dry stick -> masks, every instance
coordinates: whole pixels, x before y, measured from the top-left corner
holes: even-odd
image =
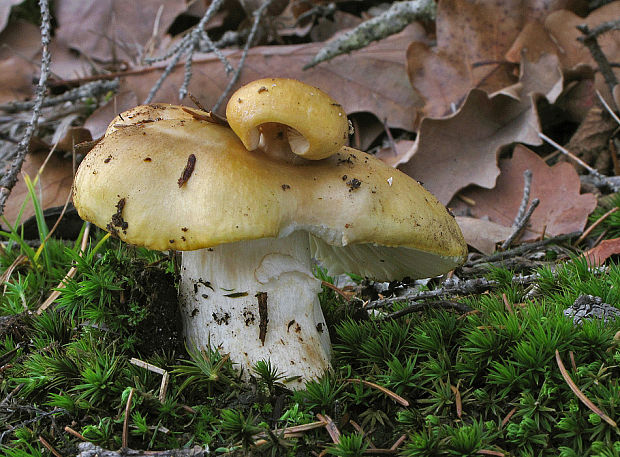
[[[383,121],[384,130],[386,134],[389,144],[393,156],[397,156],[398,154],[395,142],[392,134],[389,128],[387,118],[384,118]]]
[[[271,4],[272,0],[265,0],[258,9],[253,12],[254,17],[254,21],[240,59],[237,68],[224,91],[220,96],[211,111],[215,112],[227,97],[230,92],[239,79],[242,70],[250,47],[258,30],[258,27],[263,14]]]
[[[537,241],[530,243],[525,243],[509,250],[497,252],[488,256],[467,263],[466,266],[476,265],[482,263],[489,263],[504,259],[513,256],[517,256],[529,251],[532,250],[538,249],[552,243],[557,243],[571,239],[579,236],[583,232],[571,232],[571,233],[559,235],[555,237],[551,237],[546,239]]]
[[[390,448],[391,450],[395,450],[404,442],[407,437],[406,435],[401,435],[401,436]]]
[[[523,194],[522,200],[519,207],[517,214],[512,225],[513,228],[520,225],[521,221],[525,215],[529,201],[532,179],[533,175],[530,169],[526,169],[523,174],[524,179]]]
[[[577,29],[584,35],[577,39],[584,44],[588,49],[593,58],[596,62],[601,73],[602,74],[611,93],[613,93],[614,87],[619,83],[608,60],[602,50],[598,42],[597,37],[598,34],[593,34],[590,30],[587,24],[577,26]]]
[[[427,0],[415,0],[413,1],[402,1],[393,3],[387,11],[369,20],[362,23],[353,29],[343,33],[325,45],[303,69],[311,68],[319,63],[364,47],[371,43],[401,31],[410,23],[419,19],[434,20],[436,15],[436,2]]]
[[[106,450],[90,442],[78,443],[79,452],[76,457],[206,457],[212,455],[212,453],[198,446],[188,449],[161,450],[163,451],[122,449],[119,451]]]
[[[504,249],[508,248],[520,235],[523,231],[528,223],[532,215],[534,210],[536,209],[540,202],[538,198],[535,198],[531,203],[531,204],[524,216],[516,227],[514,227],[513,231],[510,235],[504,242],[501,247]]]
[[[526,211],[529,200],[532,180],[532,171],[528,169],[523,173],[524,179],[523,196],[516,216],[512,225],[513,230],[509,236],[501,246],[502,251],[506,249],[521,235],[530,218],[532,213],[538,204],[538,199],[534,199],[530,207],[529,211]]]
[[[577,157],[572,153],[539,131],[538,136],[546,142],[555,147],[562,153],[586,169],[590,173],[590,177],[596,187],[610,187],[615,193],[620,189],[620,181],[618,176],[608,177],[602,174]]]
[[[39,440],[43,446],[49,450],[55,457],[63,457],[46,439],[41,436],[39,436]]]
[[[11,426],[0,434],[0,446],[4,439],[5,435],[11,433],[15,430],[26,426],[30,424],[38,422],[43,419],[47,417],[53,416],[59,414],[68,414],[64,409],[56,408],[51,411],[43,411],[37,416],[31,419],[25,420],[15,426]],[[32,408],[37,412],[42,411],[36,408]],[[21,383],[20,386],[24,386]]]
[[[337,427],[333,420],[327,415],[317,414],[316,416],[319,420],[323,422],[325,427],[333,442],[333,443],[338,444],[340,441],[340,432]]]
[[[471,311],[471,308],[464,304],[458,302],[446,300],[437,300],[439,301],[425,302],[413,302],[407,307],[384,316],[378,320],[387,320],[394,319],[429,308],[438,308],[453,309],[463,313],[467,313]]]
[[[6,202],[11,192],[17,181],[18,174],[21,170],[28,148],[36,127],[45,95],[47,81],[50,73],[50,68],[51,56],[49,51],[51,23],[51,16],[47,0],[39,0],[42,20],[41,25],[41,38],[42,46],[41,69],[39,81],[35,90],[35,102],[33,106],[31,121],[27,124],[25,132],[17,147],[11,167],[7,174],[0,179],[0,215],[3,214]]]
[[[538,136],[543,140],[554,147],[562,153],[581,166],[587,170],[590,174],[594,175],[603,180],[606,178],[606,177],[586,163],[580,159],[568,150],[554,141],[543,133],[539,131]]]
[[[82,99],[90,97],[98,97],[112,91],[116,91],[119,86],[119,82],[117,78],[109,82],[107,75],[92,76],[94,81],[73,89],[67,91],[60,95],[53,97],[47,97],[42,101],[41,108],[46,107],[55,106],[69,101],[73,102]],[[0,110],[7,112],[14,112],[30,110],[35,106],[36,101],[24,101],[22,102],[17,101],[4,104],[0,104]]]
[[[349,422],[358,433],[367,440],[368,444],[371,449],[377,449],[372,440],[368,437],[366,433],[363,429],[358,423],[351,419]]]
[[[160,386],[159,400],[162,404],[165,400],[165,398],[169,381],[169,373],[165,370],[149,363],[136,358],[131,358],[130,363],[161,375],[162,379]]]
[[[620,209],[619,207],[614,207],[608,211],[604,214],[589,227],[583,233],[574,243],[575,247],[576,246],[589,236],[592,231],[606,219],[611,215]]]
[[[420,300],[452,295],[469,295],[483,292],[494,288],[500,285],[499,281],[482,278],[474,278],[469,280],[457,282],[456,281],[446,280],[442,288],[408,294],[402,296],[379,299],[369,303],[365,308],[368,309],[374,309],[383,308],[399,302],[414,302],[413,306],[419,307],[419,303],[414,303]],[[539,279],[539,275],[535,273],[533,274],[524,276],[520,275],[513,276],[512,282],[516,284],[527,285],[532,283]]]
[[[557,349],[555,351],[555,356],[557,364],[564,379],[572,391],[579,399],[582,403],[612,427],[618,429],[616,422],[614,421],[601,410],[581,391],[570,377],[564,365]]]
[[[66,432],[70,434],[83,441],[89,441],[84,436],[70,427],[69,426],[65,426],[64,429]]]
[[[596,91],[597,96],[608,112],[616,122],[620,125],[620,119],[618,116],[611,107],[610,107],[602,96],[599,90]]]
[[[210,5],[198,24],[170,51],[163,56],[156,58],[149,58],[145,59],[145,63],[153,63],[171,58],[173,58],[166,67],[158,80],[151,89],[147,97],[144,102],[146,104],[150,103],[160,88],[164,81],[172,72],[178,63],[182,55],[187,53],[185,65],[184,81],[179,91],[180,98],[183,98],[187,92],[187,86],[191,77],[191,62],[194,54],[199,44],[200,39],[204,33],[204,27],[207,23],[219,9],[224,0],[214,0]],[[216,56],[223,62],[227,70],[231,68],[229,63],[225,57],[220,53],[216,52]]]

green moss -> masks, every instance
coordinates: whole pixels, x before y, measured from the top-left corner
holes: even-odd
[[[252,452],[278,456],[309,455],[311,450],[326,449],[333,455],[358,455],[371,444],[388,449],[403,434],[407,438],[399,449],[400,456],[478,455],[481,449],[517,456],[618,456],[620,432],[579,401],[562,376],[555,358],[556,349],[573,381],[589,399],[615,421],[620,420],[620,341],[615,338],[620,322],[587,321],[577,328],[562,312],[582,293],[594,294],[613,304],[620,303],[620,268],[612,264],[604,275],[590,270],[577,258],[554,269],[539,269],[538,294],[531,298],[522,287],[511,284],[512,272],[496,269],[489,274],[503,285],[492,293],[457,298],[475,311],[464,315],[436,308],[390,320],[381,320],[381,314],[370,316],[326,287],[320,297],[329,324],[334,350],[334,370],[297,392],[288,391],[280,368],[265,360],[253,367],[254,384],[244,384],[230,359],[215,348],[186,349],[173,325],[166,330],[159,345],[153,343],[153,322],[175,321],[175,315],[162,316],[164,306],[175,309],[176,294],[173,261],[157,253],[131,248],[97,234],[81,258],[76,244],[48,241],[39,255],[13,233],[5,236],[13,241],[0,256],[0,265],[4,270],[21,254],[28,259],[13,272],[0,305],[0,401],[9,397],[11,407],[0,406],[0,431],[4,456],[42,455],[39,436],[43,436],[64,455],[75,453],[77,438],[58,432],[67,424],[98,445],[113,449],[120,447],[128,393],[134,391],[128,419],[130,447],[142,449],[169,449],[199,445],[223,452]],[[334,446],[323,427],[309,431],[300,438],[288,438],[273,429],[313,422],[318,414],[329,415],[343,434],[340,444]],[[31,314],[62,279],[72,264],[78,269],[74,278],[66,280],[56,303],[43,314]],[[166,396],[160,401],[162,375],[130,363],[135,357],[169,372]],[[378,384],[408,401],[407,407],[372,385],[348,381],[352,378]],[[507,311],[502,293],[514,304]],[[259,448],[255,445],[257,434],[264,440]],[[403,308],[399,302],[385,313]],[[324,281],[332,280],[324,272],[318,271]]]

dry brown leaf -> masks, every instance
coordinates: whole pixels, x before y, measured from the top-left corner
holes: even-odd
[[[0,31],[4,30],[8,23],[9,17],[13,6],[21,4],[25,0],[2,0],[0,3]]]
[[[345,30],[353,28],[359,25],[363,21],[360,17],[352,14],[340,11],[336,11],[332,18],[319,17],[315,26],[311,28],[310,35],[311,40],[315,42],[328,40],[329,39],[336,34]]]
[[[568,121],[577,124],[583,122],[590,110],[600,103],[594,87],[594,71],[589,65],[579,65],[576,70],[564,70],[565,84],[563,92],[556,103],[556,107],[561,111]]]
[[[597,103],[598,106],[593,107],[588,113],[575,132],[566,146],[567,149],[587,163],[604,174],[610,172],[610,167],[613,167],[612,159],[609,148],[609,142],[616,130],[619,126],[600,103]]]
[[[0,86],[6,94],[3,101],[8,101],[16,99],[29,97],[33,95],[34,85],[40,71],[41,45],[40,27],[24,21],[12,21],[0,35],[0,62],[11,59],[5,66],[15,67],[15,72],[0,72]],[[72,52],[60,41],[54,36],[50,45],[50,52],[52,56],[51,67],[52,78],[58,78],[71,79],[89,74],[91,65],[87,59]],[[17,75],[23,83],[16,85]]]
[[[16,100],[22,100],[30,97],[33,93],[34,86],[33,79],[39,70],[39,56],[41,45],[41,41],[39,27],[23,21],[15,21],[7,26],[0,35],[0,81],[0,104]]]
[[[144,47],[152,36],[155,23],[159,17],[156,38],[161,38],[177,16],[186,9],[186,2],[182,0],[138,0],[128,1],[106,0],[57,0],[55,4],[55,16],[59,25],[55,36],[70,47],[78,50],[89,58],[106,62],[114,60],[135,60],[141,53]],[[162,9],[159,15],[160,6]]]
[[[398,168],[421,182],[446,205],[459,190],[471,184],[487,188],[492,188],[499,173],[496,162],[497,153],[501,147],[517,141],[534,145],[542,143],[537,134],[540,128],[534,101],[541,94],[546,96],[550,102],[555,101],[562,87],[562,76],[557,66],[557,57],[548,54],[535,63],[524,60],[522,64],[522,74],[519,83],[492,97],[479,90],[473,90],[459,111],[451,117],[440,119],[423,118],[415,145],[398,160]]]
[[[461,229],[467,244],[484,254],[489,255],[495,252],[496,244],[506,240],[512,232],[511,228],[486,220],[469,217],[460,216],[456,216],[456,221]]]
[[[620,1],[614,1],[595,10],[585,18],[579,16],[570,11],[564,10],[555,11],[546,18],[544,25],[538,24],[531,27],[537,30],[528,30],[524,29],[507,55],[508,60],[516,60],[522,48],[532,49],[534,53],[542,48],[547,52],[554,52],[560,59],[561,64],[563,69],[570,69],[582,64],[587,64],[596,69],[596,65],[589,51],[578,39],[582,34],[576,29],[578,25],[586,24],[592,29],[604,22],[620,17]],[[620,58],[620,30],[613,30],[601,35],[598,40],[604,54],[610,62],[617,62]],[[596,87],[606,96],[609,92],[601,75],[597,73],[596,80]],[[620,79],[620,68],[614,68],[615,76]]]
[[[253,48],[249,52],[237,86],[259,78],[274,76],[295,78],[318,87],[332,95],[348,113],[367,111],[374,113],[379,119],[386,119],[390,127],[412,129],[416,108],[420,103],[411,90],[405,68],[405,50],[408,43],[425,33],[420,24],[412,24],[400,33],[348,55],[341,56],[305,71],[301,69],[315,54],[322,47],[322,43],[280,46],[261,46]],[[228,79],[219,60],[210,54],[203,57],[197,56],[193,64],[193,75],[188,90],[207,108],[213,106],[228,83]],[[135,94],[139,102],[143,101],[161,74],[163,64],[135,75],[122,78],[121,87]],[[184,71],[182,62],[166,80],[153,101],[158,102],[179,103],[178,90],[182,83]],[[236,51],[226,53],[233,66],[237,66],[242,52]],[[192,103],[188,100],[182,101],[187,104]]]
[[[610,256],[620,254],[620,238],[616,238],[614,239],[604,240],[597,246],[583,253],[582,257],[586,258],[590,266],[602,266]]]
[[[36,67],[31,64],[20,57],[16,56],[0,61],[0,103],[5,103],[17,100],[23,100],[29,98],[33,92],[33,84],[32,77]]]
[[[64,205],[71,190],[73,180],[71,160],[61,158],[53,154],[46,165],[38,184],[35,188],[38,194],[42,208],[47,208]],[[28,194],[24,180],[22,175],[13,189],[5,207],[4,215],[12,225],[15,221],[20,209]],[[48,151],[27,154],[22,170],[22,174],[28,174],[33,181],[47,155]],[[22,216],[21,223],[34,214],[31,202],[26,207]]]
[[[574,167],[566,162],[549,167],[538,155],[524,146],[516,146],[511,159],[500,160],[501,173],[494,188],[489,190],[477,188],[466,189],[462,195],[475,201],[475,206],[469,207],[472,215],[478,218],[487,217],[490,221],[506,226],[511,226],[516,215],[523,196],[524,170],[530,169],[533,175],[529,201],[537,198],[541,201],[531,218],[527,230],[521,240],[528,240],[538,237],[544,232],[551,236],[583,230],[589,215],[597,205],[596,197],[592,194],[580,194],[580,179]],[[455,199],[452,206],[456,208],[464,205]]]
[[[39,64],[39,54],[41,46],[41,41],[40,28],[34,24],[20,20],[14,20],[0,34],[0,61],[12,57],[19,56],[26,60],[31,60],[33,64]]]
[[[84,127],[91,131],[92,138],[101,138],[105,133],[108,126],[112,119],[120,113],[138,105],[139,103],[136,94],[129,90],[119,90],[110,102],[96,110],[84,123]]]
[[[581,8],[583,2],[570,0],[498,1],[447,0],[439,3],[436,22],[437,32],[437,45],[432,48],[422,43],[412,43],[408,52],[408,69],[413,88],[427,101],[422,114],[432,117],[446,116],[453,112],[453,107],[458,106],[472,88],[478,88],[490,92],[494,92],[514,82],[513,67],[505,62],[504,56],[525,24],[535,20],[542,20],[552,11],[562,8]]]
[[[534,20],[528,22],[522,29],[510,48],[505,55],[506,60],[516,63],[520,62],[523,49],[527,49],[528,57],[535,60],[544,54],[557,54],[557,47],[545,29],[541,21]]]
[[[382,148],[375,154],[380,160],[389,165],[395,167],[399,164],[400,158],[409,152],[416,142],[412,140],[401,140],[395,142],[395,151],[390,147]]]

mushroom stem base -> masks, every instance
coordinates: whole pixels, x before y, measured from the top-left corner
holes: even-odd
[[[318,300],[321,284],[312,274],[308,233],[300,231],[283,238],[272,238],[231,243],[196,251],[187,251],[182,254],[180,293],[186,338],[191,345],[200,348],[209,344],[230,355],[232,361],[242,367],[246,379],[251,372],[251,367],[260,360],[270,360],[274,367],[287,376],[300,376],[299,380],[290,384],[293,388],[301,387],[310,379],[321,376],[330,366],[331,349],[328,332]]]

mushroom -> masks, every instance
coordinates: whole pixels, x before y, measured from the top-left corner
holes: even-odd
[[[288,376],[297,376],[293,388],[323,374],[330,367],[330,340],[318,299],[322,283],[313,276],[313,256],[333,274],[354,273],[378,280],[430,277],[449,271],[465,261],[466,246],[459,228],[444,206],[415,180],[366,153],[344,146],[349,125],[342,107],[322,91],[297,81],[284,79],[262,79],[243,87],[231,96],[226,112],[230,127],[219,122],[208,113],[194,109],[162,104],[137,107],[116,117],[103,139],[83,160],[76,175],[73,198],[79,215],[127,242],[159,250],[182,250],[179,293],[186,337],[193,346],[217,345],[247,372],[258,360],[269,360]]]

